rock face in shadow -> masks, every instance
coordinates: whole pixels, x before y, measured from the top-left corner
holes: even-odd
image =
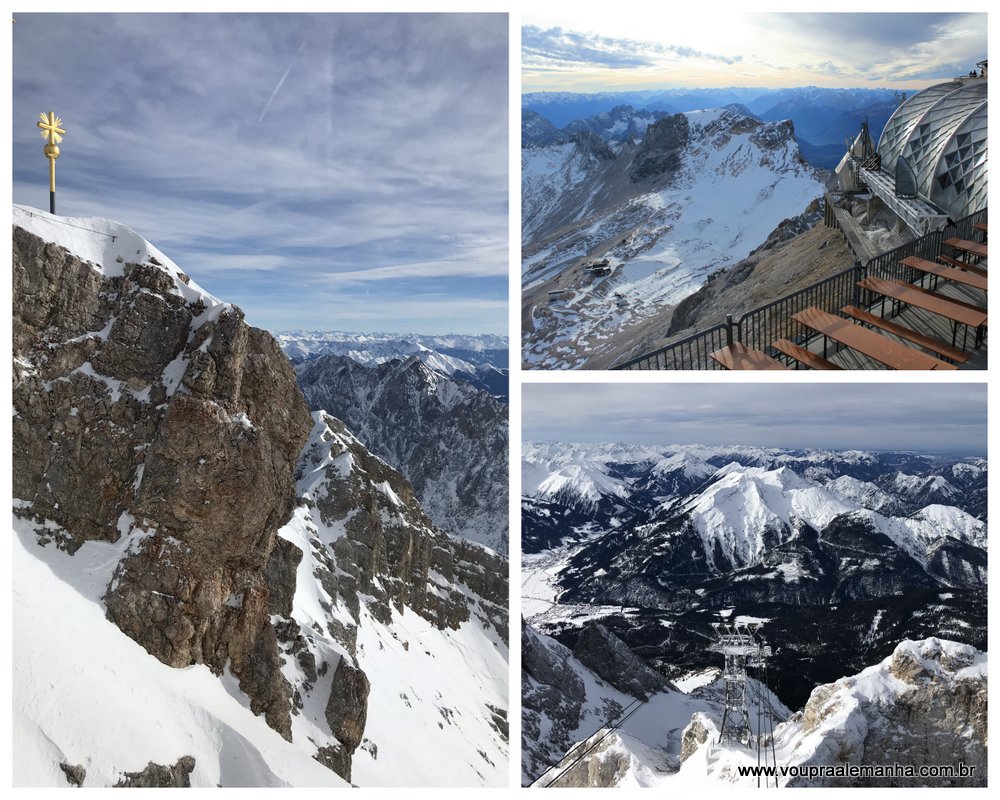
[[[682,113],[662,118],[649,126],[640,146],[634,155],[629,175],[633,183],[675,172],[681,166],[681,153],[688,141],[690,129],[687,116]]]
[[[185,275],[150,256],[142,263],[96,266],[16,226],[13,233],[14,342],[14,496],[29,502],[31,516],[54,521],[65,533],[60,545],[72,552],[87,540],[117,541],[123,534],[133,539],[104,597],[109,619],[158,659],[175,668],[203,662],[220,674],[228,663],[259,714],[289,738],[289,687],[283,677],[268,608],[269,590],[265,572],[278,527],[288,519],[294,503],[294,467],[312,423],[291,367],[269,333],[246,325],[242,312],[190,286]]]
[[[325,355],[299,365],[299,383],[312,410],[323,410],[340,420],[377,456],[404,474],[413,487],[423,509],[439,530],[473,540],[506,554],[508,534],[508,407],[486,392],[436,372],[415,357],[366,366],[340,355]]]
[[[581,632],[573,651],[574,656],[612,686],[629,695],[643,699],[647,699],[654,694],[667,688],[667,682],[661,675],[641,661],[624,643],[599,623],[588,623]]]

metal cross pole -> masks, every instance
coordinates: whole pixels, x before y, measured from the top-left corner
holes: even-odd
[[[58,145],[66,131],[62,128],[62,120],[51,112],[39,114],[40,119],[36,124],[41,130],[41,137],[47,141],[43,151],[49,162],[50,213],[55,214],[55,163],[60,154],[60,149]]]

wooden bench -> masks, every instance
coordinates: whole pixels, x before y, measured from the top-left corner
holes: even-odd
[[[801,324],[892,369],[907,370],[956,370],[956,366],[940,360],[876,332],[862,327],[847,320],[814,307],[810,307],[792,315],[792,319]]]
[[[848,305],[842,308],[841,312],[861,322],[866,323],[914,343],[943,357],[958,363],[963,363],[969,359],[970,355],[964,351],[934,337],[930,337],[852,306]]]
[[[780,339],[772,343],[771,347],[777,350],[803,364],[813,369],[820,370],[841,370],[841,367],[814,353],[786,339]]]
[[[787,370],[783,365],[761,352],[747,347],[739,342],[735,342],[711,353],[711,358],[728,370]]]
[[[988,246],[982,243],[955,237],[944,239],[944,244],[949,246],[957,251],[962,252],[977,258],[987,258]]]
[[[987,269],[967,263],[944,254],[937,256],[938,261],[944,264],[950,265],[969,272],[983,277],[987,277]]]
[[[944,265],[914,256],[908,256],[900,261],[901,264],[911,269],[943,279],[963,284],[987,292],[987,281],[986,277],[971,272]]]
[[[954,322],[976,328],[982,326],[986,321],[987,316],[986,309],[963,301],[955,300],[919,287],[896,280],[887,280],[869,276],[858,282],[859,286],[870,291],[928,311],[942,315]]]

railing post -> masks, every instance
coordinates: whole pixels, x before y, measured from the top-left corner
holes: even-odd
[[[733,335],[733,320],[731,314],[726,314],[726,340],[727,346],[732,346],[734,342]]]

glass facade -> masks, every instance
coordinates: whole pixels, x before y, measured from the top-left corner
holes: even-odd
[[[910,169],[901,170],[907,175],[907,194],[915,193],[933,203],[956,220],[986,206],[987,196],[987,80],[977,79],[953,81],[933,86],[916,94],[901,105],[887,123],[879,142],[883,171],[898,175],[897,160],[904,159]]]

